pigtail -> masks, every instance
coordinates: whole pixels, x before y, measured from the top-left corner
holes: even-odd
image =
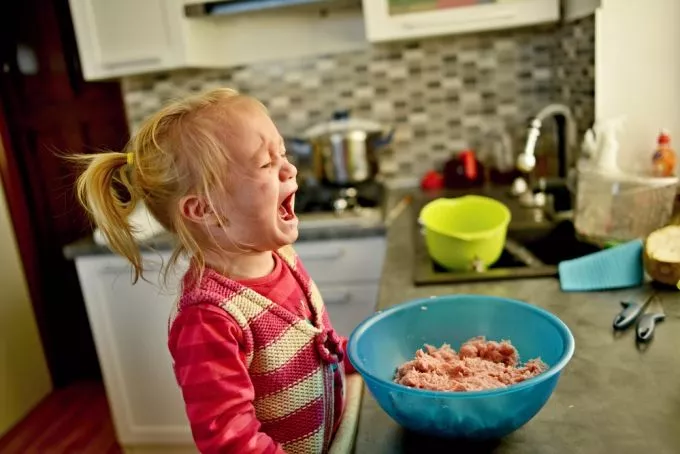
[[[170,103],[143,121],[128,144],[127,153],[109,152],[87,155],[66,156],[66,159],[82,164],[84,169],[77,181],[77,194],[80,201],[104,235],[112,250],[126,258],[134,267],[134,282],[138,281],[143,272],[141,252],[134,237],[134,227],[130,225],[129,218],[138,202],[143,202],[150,213],[165,229],[176,236],[177,245],[165,269],[166,280],[170,268],[186,255],[190,258],[200,280],[206,264],[204,249],[218,247],[216,238],[203,238],[202,233],[185,219],[179,209],[180,199],[189,194],[202,194],[213,205],[209,195],[214,192],[225,193],[224,172],[230,165],[228,149],[229,131],[233,125],[231,114],[247,104],[267,111],[262,103],[227,88],[213,90]]]
[[[78,199],[90,215],[96,225],[101,230],[112,250],[123,256],[132,264],[134,271],[134,283],[142,276],[143,269],[141,254],[133,235],[134,231],[128,219],[137,202],[137,196],[133,186],[130,174],[132,165],[131,158],[133,154],[116,152],[106,152],[90,155],[74,156],[73,159],[85,165],[85,169],[78,178],[76,187]]]

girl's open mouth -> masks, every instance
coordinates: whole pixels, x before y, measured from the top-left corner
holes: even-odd
[[[294,202],[295,194],[294,192],[287,196],[280,205],[278,211],[279,217],[284,221],[291,221],[295,219],[294,206]]]

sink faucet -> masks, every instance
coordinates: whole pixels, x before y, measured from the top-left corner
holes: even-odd
[[[524,150],[518,157],[516,165],[519,170],[526,173],[531,173],[534,169],[536,164],[535,149],[543,122],[550,117],[554,117],[557,124],[558,144],[559,172],[559,177],[567,177],[568,172],[574,163],[573,151],[572,149],[576,140],[576,125],[572,112],[566,105],[560,104],[550,104],[544,108],[535,116],[531,122]]]
[[[524,150],[517,158],[516,165],[517,169],[526,174],[530,174],[535,169],[536,163],[535,149],[544,121],[550,117],[554,117],[557,127],[557,152],[559,165],[558,170],[558,177],[567,178],[571,169],[575,164],[575,158],[573,148],[577,138],[576,125],[574,117],[569,107],[563,104],[553,103],[543,108],[531,121]],[[541,206],[545,204],[545,194],[543,193],[546,183],[544,179],[539,182],[540,192],[534,195],[524,179],[520,177],[515,181],[514,186],[518,195],[523,199],[526,205]]]

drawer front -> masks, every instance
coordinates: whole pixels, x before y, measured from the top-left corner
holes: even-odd
[[[384,237],[363,238],[339,240],[305,242],[297,243],[295,249],[308,272],[317,284],[325,283],[356,282],[377,282],[380,278],[384,260],[386,244]]]
[[[374,313],[377,304],[378,292],[378,284],[357,284],[353,285],[327,285],[319,286],[320,291],[324,300],[325,306],[335,330],[340,334],[344,336],[349,336],[354,328],[362,321]]]

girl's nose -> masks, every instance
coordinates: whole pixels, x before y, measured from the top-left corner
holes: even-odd
[[[281,168],[280,175],[281,181],[285,181],[290,179],[294,179],[297,175],[297,168],[291,163],[286,160]]]

